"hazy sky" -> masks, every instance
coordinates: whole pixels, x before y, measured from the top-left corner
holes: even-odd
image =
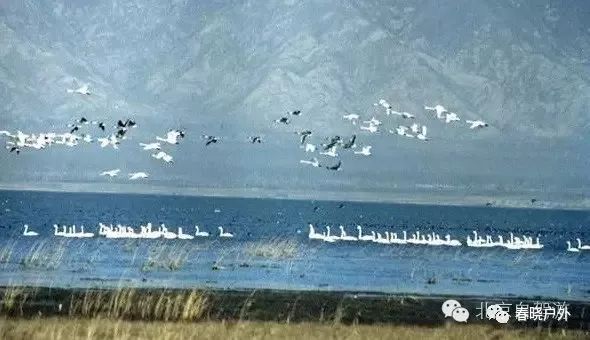
[[[20,155],[0,153],[0,183],[95,183],[97,189],[106,180],[97,176],[101,170],[148,171],[152,177],[136,186],[290,190],[313,191],[374,192],[376,197],[414,190],[427,193],[449,190],[463,195],[537,191],[564,194],[583,199],[590,185],[588,173],[590,90],[590,6],[582,2],[508,1],[495,3],[467,1],[217,1],[200,4],[190,1],[105,1],[90,5],[85,1],[0,2],[0,128],[27,132],[66,131],[66,125],[81,115],[113,125],[118,118],[136,118],[139,128],[132,130],[118,151],[85,145],[70,149],[57,146],[40,152],[27,150]],[[327,166],[342,160],[342,172],[300,166],[299,160],[313,157],[299,148],[296,131],[312,129],[311,143],[320,144],[329,136],[358,134],[357,145],[373,145],[371,158],[341,151],[338,159],[315,155]],[[410,122],[386,116],[372,105],[381,98],[387,99],[397,110],[415,113],[417,123],[427,125],[431,141],[424,143],[388,134],[387,130]],[[172,128],[185,128],[188,137],[179,145],[164,148],[176,158],[173,166],[163,165],[137,146]],[[348,111],[368,119],[374,116],[384,122],[379,134],[363,132],[340,117]],[[438,121],[422,107],[439,103],[457,113],[463,121],[451,126]],[[273,122],[287,111],[298,109],[304,113],[284,127]],[[473,132],[465,127],[464,119],[483,119],[492,125],[487,129]],[[93,96],[72,96],[66,89],[82,83],[89,83]],[[203,133],[221,136],[221,142],[206,148],[200,137]],[[261,135],[265,143],[253,146],[246,141],[249,135]],[[95,128],[89,134],[102,135]],[[112,181],[126,183],[125,177]]]

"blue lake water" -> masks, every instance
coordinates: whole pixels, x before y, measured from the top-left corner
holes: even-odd
[[[579,238],[590,245],[590,211],[570,211],[361,203],[324,202],[259,199],[163,196],[149,195],[93,194],[0,191],[0,285],[19,284],[62,287],[108,287],[125,286],[219,288],[235,289],[254,288],[333,290],[391,293],[542,297],[572,300],[590,301],[590,251],[575,253],[566,251],[566,241]],[[362,225],[365,231],[412,232],[450,234],[464,243],[463,247],[438,247],[414,245],[385,245],[368,242],[344,242],[328,243],[307,239],[308,222],[320,229],[329,224],[336,230],[343,224],[349,234],[356,234],[356,225]],[[211,233],[213,237],[185,240],[107,239],[101,236],[88,239],[66,239],[53,236],[53,225],[85,225],[85,231],[98,232],[98,222],[136,226],[150,222],[156,225],[164,222],[172,232],[180,225],[187,233],[197,224]],[[519,235],[538,236],[545,247],[540,250],[511,250],[500,248],[471,248],[465,246],[465,239],[474,230],[481,234],[508,236],[509,231]],[[257,256],[250,248],[287,239],[295,250],[291,257],[272,258]],[[149,266],[149,259],[183,258],[178,269]],[[220,225],[236,236],[230,239],[221,239],[215,236]],[[37,237],[22,237],[24,223],[41,234]]]

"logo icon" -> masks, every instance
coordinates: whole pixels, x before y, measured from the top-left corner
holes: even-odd
[[[448,300],[443,303],[441,308],[445,318],[452,317],[455,321],[460,322],[466,322],[469,317],[469,311],[465,308],[461,307],[461,305],[458,301],[454,300]]]

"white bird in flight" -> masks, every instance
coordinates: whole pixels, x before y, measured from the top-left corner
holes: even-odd
[[[360,116],[357,114],[346,114],[348,115],[344,115],[343,118],[344,119],[351,121],[354,121],[360,119]]]
[[[85,84],[80,87],[76,89],[67,89],[67,92],[70,93],[75,93],[84,95],[88,95],[92,94],[89,91],[89,85],[87,84]]]
[[[442,119],[443,118],[442,114],[446,112],[448,112],[448,110],[441,105],[438,105],[437,103],[437,105],[433,107],[425,106],[424,109],[430,111],[434,111],[436,112],[436,116],[438,119]]]
[[[460,119],[456,113],[451,112],[446,114],[445,121],[447,124],[452,122],[455,121],[460,121]]]
[[[363,130],[371,132],[369,133],[374,133],[378,131],[378,127],[375,125],[371,124],[368,126],[361,126],[360,129]]]
[[[119,141],[113,133],[112,135],[107,138],[98,138],[97,140],[100,144],[101,148],[103,148],[110,145],[115,149],[118,149],[118,144],[120,143]]]
[[[136,172],[134,173],[129,173],[129,179],[131,180],[135,180],[148,178],[149,175],[147,173],[143,172]]]
[[[169,163],[173,162],[173,157],[170,155],[162,151],[159,152],[154,154],[152,154],[152,157],[156,159],[160,159],[167,163]]]
[[[171,144],[178,144],[178,137],[183,138],[185,134],[181,131],[177,130],[172,130],[167,133],[165,138],[157,137],[155,138],[159,141],[165,142]]]
[[[389,130],[389,132],[393,134],[397,134],[401,136],[405,136],[410,138],[414,138],[414,136],[408,133],[409,128],[406,126],[401,126],[401,125],[397,127],[395,131]]]
[[[305,146],[305,152],[310,152],[312,153],[316,151],[316,146],[313,144],[307,143]]]
[[[100,176],[104,176],[115,177],[119,174],[120,170],[121,169],[114,169],[112,170],[104,171],[100,173]]]
[[[372,146],[364,146],[361,151],[354,151],[354,154],[367,156],[371,155],[371,151]]]
[[[374,117],[372,117],[371,120],[362,122],[366,124],[378,126],[382,124],[382,122],[378,120]]]
[[[335,146],[331,147],[328,152],[320,152],[321,155],[324,155],[332,157],[338,157],[338,154],[336,152],[337,147]]]
[[[143,147],[143,150],[160,150],[161,146],[159,142],[156,142],[152,143],[139,143],[140,146]]]
[[[423,125],[422,124],[421,133],[417,134],[416,137],[418,139],[424,141],[428,140],[427,136],[427,127]]]
[[[314,167],[319,167],[320,165],[318,160],[315,157],[311,160],[300,160],[300,163],[303,164],[308,164]]]
[[[489,126],[486,122],[479,120],[474,120],[476,121],[470,120],[466,120],[466,123],[471,124],[469,128],[472,129],[487,127]]]

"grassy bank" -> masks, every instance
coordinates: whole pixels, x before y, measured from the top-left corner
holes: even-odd
[[[140,339],[186,339],[195,338],[218,339],[457,339],[575,339],[588,338],[590,334],[579,331],[567,330],[555,330],[513,329],[509,326],[463,325],[450,324],[445,326],[435,327],[379,325],[352,325],[308,323],[294,324],[271,322],[202,322],[198,323],[178,322],[159,322],[127,321],[97,318],[87,319],[52,317],[53,318],[19,319],[0,319],[0,339]]]

